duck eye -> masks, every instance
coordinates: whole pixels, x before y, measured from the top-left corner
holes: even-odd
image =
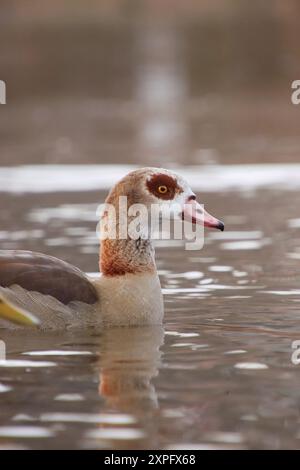
[[[162,194],[166,194],[168,190],[167,186],[163,185],[162,185],[158,187],[158,192]]]

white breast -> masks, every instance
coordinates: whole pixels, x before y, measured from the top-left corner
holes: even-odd
[[[108,325],[120,326],[125,325],[158,325],[162,323],[163,317],[163,301],[160,283],[157,273],[146,273],[142,274],[128,274],[121,276],[102,276],[94,282],[100,297],[100,311],[101,319]]]

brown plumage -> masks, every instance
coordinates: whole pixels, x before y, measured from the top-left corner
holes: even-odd
[[[66,305],[72,301],[78,301],[92,304],[98,302],[98,295],[94,287],[82,271],[65,262],[53,257],[38,253],[29,252],[29,251],[0,250],[0,287],[9,287],[13,285],[18,285],[29,291],[34,291],[46,295],[50,295]]]
[[[155,265],[149,254],[151,248],[149,240],[137,239],[139,240],[113,240],[107,239],[102,241],[100,251],[100,271],[107,276],[118,276],[128,274],[139,274],[137,273],[155,272]]]

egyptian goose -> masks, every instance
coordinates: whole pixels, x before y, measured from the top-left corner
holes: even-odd
[[[163,302],[160,283],[156,268],[151,235],[145,236],[146,227],[141,226],[142,236],[135,238],[128,235],[124,239],[118,236],[118,229],[115,237],[103,237],[100,249],[100,277],[96,278],[90,277],[75,267],[63,261],[43,254],[26,251],[8,251],[0,250],[0,309],[1,325],[22,324],[38,325],[42,329],[59,329],[63,328],[101,325],[118,326],[161,324],[163,317]],[[185,180],[172,172],[159,168],[143,168],[131,172],[113,187],[106,200],[106,205],[114,206],[116,216],[114,222],[119,219],[121,209],[119,205],[120,197],[127,197],[128,207],[138,203],[144,205],[149,212],[153,204],[173,210],[175,217],[206,226],[224,230],[224,224],[210,215],[196,201],[196,197]],[[100,223],[109,228],[113,221],[105,210]],[[125,215],[127,222],[133,221],[129,211]]]

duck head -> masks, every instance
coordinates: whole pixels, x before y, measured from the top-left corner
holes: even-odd
[[[208,213],[200,203],[196,201],[196,196],[185,179],[167,169],[147,167],[136,170],[128,174],[114,186],[107,197],[101,222],[102,226],[110,226],[109,233],[114,235],[110,237],[103,237],[101,245],[100,270],[105,274],[121,274],[139,272],[154,268],[153,253],[151,242],[151,235],[157,228],[157,223],[162,218],[171,216],[175,220],[185,221],[224,231],[224,223]],[[112,207],[114,211],[113,217],[108,212],[107,207]],[[149,220],[152,226],[149,230]],[[154,214],[159,216],[152,219]],[[138,220],[134,218],[139,214]]]
[[[139,204],[144,206],[148,212],[155,206],[158,208],[162,216],[167,213],[172,215],[175,219],[186,220],[195,224],[201,224],[206,227],[224,230],[224,223],[219,220],[208,213],[200,203],[196,201],[196,196],[185,179],[178,175],[166,169],[149,167],[139,169],[132,172],[127,175],[113,187],[106,200],[106,204],[112,204],[118,212],[120,198],[126,198],[129,210],[128,215],[130,217],[130,208]],[[131,211],[132,216],[134,211]],[[141,209],[140,207],[135,209]]]

